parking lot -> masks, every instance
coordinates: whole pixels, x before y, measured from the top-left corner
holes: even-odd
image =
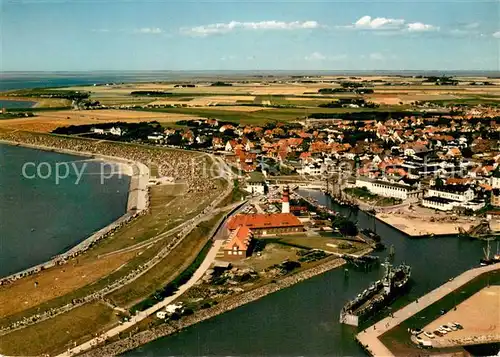
[[[431,342],[432,347],[450,347],[500,341],[500,286],[495,285],[483,289],[458,305],[456,309],[452,309],[423,328],[424,333],[418,335],[421,340]],[[451,329],[453,323],[459,323],[464,329]],[[435,333],[436,330],[441,330],[442,332]]]

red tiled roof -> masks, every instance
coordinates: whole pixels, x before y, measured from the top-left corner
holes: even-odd
[[[231,234],[227,242],[224,247],[225,250],[233,250],[233,247],[236,246],[237,250],[246,251],[250,244],[251,236],[251,232],[249,228],[245,226],[238,226]]]
[[[232,217],[228,222],[227,227],[229,230],[233,230],[240,226],[246,226],[251,229],[273,228],[288,227],[295,227],[303,225],[297,217],[290,213],[278,213],[274,214],[239,214]]]

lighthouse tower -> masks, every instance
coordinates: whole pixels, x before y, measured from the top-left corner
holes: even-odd
[[[282,199],[282,213],[290,213],[289,193],[289,187],[287,186],[285,186],[283,190]]]

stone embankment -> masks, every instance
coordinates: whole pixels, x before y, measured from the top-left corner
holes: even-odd
[[[237,308],[248,303],[255,301],[265,296],[336,268],[346,263],[343,259],[333,259],[307,270],[287,276],[266,285],[238,295],[222,301],[218,304],[210,308],[197,311],[193,315],[185,317],[178,321],[174,321],[160,325],[150,330],[140,332],[112,343],[102,345],[82,355],[83,356],[114,356],[136,348],[153,340],[170,335],[192,325]]]

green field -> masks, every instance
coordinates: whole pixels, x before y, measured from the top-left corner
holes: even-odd
[[[393,111],[400,110],[400,108],[395,108],[391,109],[386,107],[374,108],[296,108],[264,109],[251,112],[235,111],[216,109],[196,108],[193,107],[189,108],[152,108],[136,109],[141,111],[156,112],[175,113],[199,116],[200,117],[213,118],[221,120],[244,124],[263,125],[269,122],[285,122],[289,121],[302,120],[309,115],[313,113],[348,113],[363,112],[386,111]]]
[[[75,309],[70,312],[63,314],[53,318],[3,336],[0,339],[0,353],[13,356],[40,356],[46,353],[54,354],[62,352],[69,347],[73,347],[75,343],[79,344],[95,336],[95,333],[99,333],[116,324],[118,320],[112,309],[103,303],[95,302]]]

